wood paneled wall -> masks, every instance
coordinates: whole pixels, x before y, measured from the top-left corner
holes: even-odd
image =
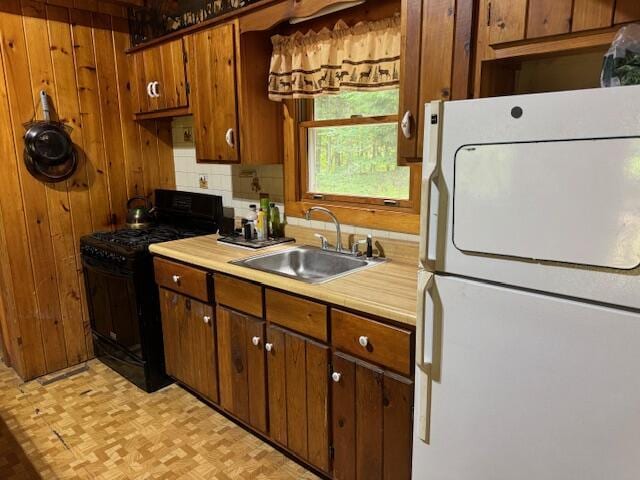
[[[127,20],[117,16],[73,8],[78,0],[1,0],[0,8],[0,246],[1,332],[10,362],[23,379],[29,379],[82,362],[93,355],[79,252],[79,237],[92,231],[111,229],[125,221],[127,197],[140,194],[150,195],[154,188],[175,188],[170,122],[134,123],[129,60],[123,51],[129,44]],[[72,136],[81,160],[77,173],[66,182],[46,185],[29,176],[23,162],[23,123],[43,114],[37,106],[38,92],[46,89],[55,110],[55,117],[73,127]]]

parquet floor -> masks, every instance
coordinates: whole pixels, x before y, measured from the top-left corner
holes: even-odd
[[[270,479],[285,480],[312,479],[316,477],[272,448],[208,407],[175,384],[151,395],[141,391],[95,359],[89,363],[87,371],[45,386],[36,381],[23,384],[13,371],[0,363],[0,480],[57,479],[78,478],[85,479],[217,479]]]

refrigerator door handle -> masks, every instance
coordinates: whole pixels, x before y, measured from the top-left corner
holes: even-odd
[[[416,376],[420,377],[420,389],[418,409],[418,416],[416,425],[418,438],[423,442],[428,444],[430,440],[431,388],[431,383],[434,372],[433,364],[434,352],[434,327],[436,311],[436,303],[434,298],[435,275],[423,271],[419,273],[418,284],[418,298],[416,330]]]
[[[425,133],[428,137],[425,142],[424,157],[426,161],[421,190],[422,206],[420,216],[420,224],[421,238],[419,250],[419,256],[420,266],[435,272],[436,264],[437,234],[438,226],[436,222],[432,231],[431,225],[433,218],[438,216],[439,202],[439,191],[437,182],[439,170],[441,141],[441,130],[443,101],[434,101],[427,105],[425,117],[428,122]]]
[[[435,303],[433,299],[434,275],[425,272],[421,272],[418,281],[418,297],[416,331],[416,366],[426,373],[430,373],[432,362],[433,364],[433,333],[435,310]]]

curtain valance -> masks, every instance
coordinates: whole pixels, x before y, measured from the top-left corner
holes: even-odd
[[[362,22],[350,27],[342,21],[338,22],[333,30],[324,29],[319,32],[310,31],[306,35],[299,32],[289,36],[272,36],[273,52],[270,65],[269,86],[269,99],[276,100],[299,98],[312,98],[323,94],[336,93],[346,90],[367,91],[386,89],[398,86],[401,36],[400,31],[400,17],[396,16],[373,22]]]

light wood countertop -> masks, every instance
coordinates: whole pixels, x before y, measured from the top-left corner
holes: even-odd
[[[295,244],[290,243],[253,251],[223,244],[217,242],[218,235],[210,235],[151,245],[150,249],[152,253],[199,267],[235,276],[260,283],[266,286],[287,291],[321,301],[377,316],[411,326],[416,325],[417,273],[417,265],[393,259],[385,263],[320,284],[313,285],[285,277],[227,263],[231,261],[290,248]]]

